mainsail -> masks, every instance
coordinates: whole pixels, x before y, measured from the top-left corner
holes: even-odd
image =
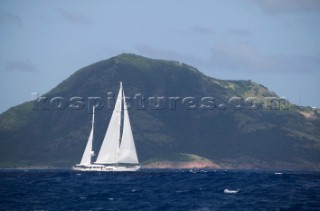
[[[119,150],[120,135],[121,119],[122,96],[122,84],[120,84],[120,88],[114,110],[110,121],[103,141],[97,159],[95,163],[104,164],[110,164],[117,163]]]
[[[92,150],[93,139],[94,127],[94,119],[95,111],[95,107],[93,107],[93,112],[92,123],[92,127],[90,133],[85,150],[82,157],[81,161],[79,165],[90,165],[91,163],[91,159],[94,152]]]
[[[100,150],[95,164],[116,164],[120,163],[129,164],[139,164],[135,146],[131,128],[125,97],[122,85],[120,81],[120,88],[114,110],[110,121]],[[122,123],[123,118],[123,128],[121,127]],[[121,128],[124,130],[121,132]]]

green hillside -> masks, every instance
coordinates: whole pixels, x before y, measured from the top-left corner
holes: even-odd
[[[129,112],[134,137],[139,158],[142,164],[163,160],[181,161],[181,154],[190,154],[208,159],[224,167],[231,168],[320,169],[320,111],[307,108],[300,108],[283,101],[278,101],[278,96],[262,85],[249,81],[233,81],[219,80],[206,76],[195,68],[178,62],[152,59],[130,54],[121,55],[90,65],[79,70],[42,97],[48,97],[46,102],[39,101],[27,102],[11,108],[0,115],[0,167],[70,167],[79,162],[89,134],[91,123],[91,108],[94,97],[100,97],[104,106],[98,107],[96,115],[96,131],[94,143],[94,150],[98,151],[112,112],[113,98],[109,92],[116,94],[119,87],[119,81],[123,82],[126,97],[137,97],[126,102],[133,107]],[[160,100],[160,105],[155,104],[155,99]],[[255,97],[245,102],[248,97]],[[81,96],[83,102],[78,102]],[[67,101],[58,100],[63,98]]]

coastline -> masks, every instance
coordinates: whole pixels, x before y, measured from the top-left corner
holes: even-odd
[[[182,162],[175,162],[166,161],[162,162],[156,162],[148,164],[142,166],[142,169],[221,169],[223,168],[219,165],[209,161],[200,161]]]
[[[208,160],[198,160],[196,161],[158,161],[141,165],[141,169],[158,169],[162,170],[167,169],[201,169],[224,170],[255,170],[278,171],[309,171],[320,172],[320,165],[312,165],[309,163],[298,164],[280,163],[267,164],[267,163],[262,164],[252,163],[220,163],[218,164]],[[38,165],[40,166],[33,165],[29,165],[31,166],[0,167],[0,170],[72,170],[72,166],[52,166]]]

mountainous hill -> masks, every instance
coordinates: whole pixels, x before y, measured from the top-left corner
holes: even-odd
[[[127,102],[131,107],[129,113],[139,159],[142,164],[149,164],[155,162],[184,162],[191,158],[201,158],[226,168],[320,169],[320,111],[309,108],[300,108],[285,101],[262,85],[249,81],[232,81],[220,80],[209,77],[188,65],[172,61],[156,60],[130,54],[121,55],[84,67],[37,100],[13,107],[0,115],[0,167],[70,167],[80,161],[90,131],[91,109],[93,104],[98,105],[96,114],[94,148],[97,153],[109,121],[119,85],[119,81],[123,81]]]

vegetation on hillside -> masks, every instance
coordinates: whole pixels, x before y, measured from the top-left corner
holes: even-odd
[[[155,60],[131,54],[121,54],[121,55],[90,65],[79,70],[43,96],[51,99],[58,96],[67,99],[65,109],[57,109],[55,104],[34,109],[34,102],[27,102],[12,108],[0,115],[0,167],[25,167],[30,166],[69,167],[79,162],[85,146],[89,132],[91,119],[89,97],[102,97],[105,106],[97,108],[96,119],[96,133],[94,139],[94,149],[97,153],[112,112],[108,107],[107,100],[108,92],[116,93],[119,87],[119,81],[123,81],[126,96],[133,97],[138,93],[146,99],[144,107],[135,106],[129,113],[139,158],[142,163],[148,163],[156,161],[189,161],[199,157],[210,160],[223,166],[236,168],[251,165],[252,168],[286,168],[319,169],[320,157],[320,121],[319,112],[315,111],[310,115],[302,112],[310,112],[305,108],[298,108],[293,105],[285,109],[266,109],[262,107],[255,109],[246,106],[244,100],[250,97],[254,97],[262,102],[267,97],[279,97],[262,85],[249,81],[230,81],[220,80],[206,76],[195,68],[175,61]],[[167,107],[160,109],[149,105],[148,97],[179,97],[175,108],[171,109]],[[201,98],[206,97],[213,97],[213,106],[208,109],[192,109],[181,99],[192,96],[197,100],[196,108],[200,108]],[[69,109],[71,97],[83,97],[83,109]],[[240,101],[230,102],[231,97],[237,97]],[[241,110],[236,104],[241,102]]]

